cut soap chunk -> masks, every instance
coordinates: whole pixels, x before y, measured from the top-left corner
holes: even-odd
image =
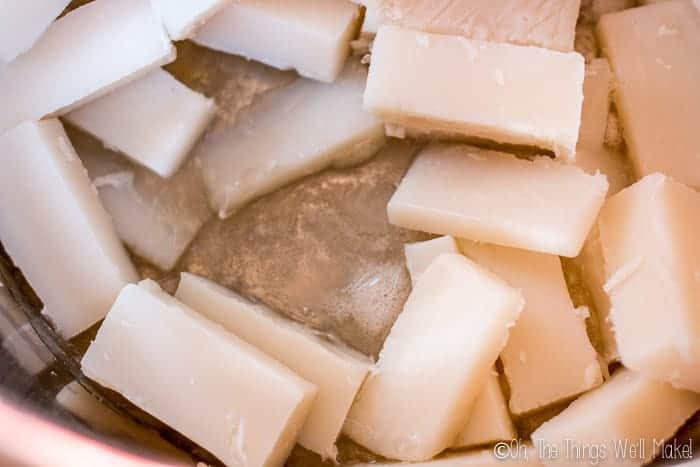
[[[558,255],[573,257],[577,255],[603,203],[608,186],[604,176],[586,174],[576,166],[561,164],[546,158],[538,158],[533,161],[522,160],[508,154],[459,145],[431,145],[419,154],[388,204],[388,215],[391,223],[405,228],[465,238]]]
[[[164,177],[170,177],[175,173],[214,115],[216,108],[213,101],[189,89],[164,70],[158,69],[145,76],[100,98],[90,102],[69,113],[65,117],[69,122],[98,137],[108,147],[117,149],[135,161]]]
[[[154,416],[208,450],[227,465],[282,466],[294,443],[314,399],[315,387],[275,360],[209,321],[165,293],[152,281],[145,281],[137,285],[129,285],[122,291],[82,360],[82,369],[85,375],[110,389],[117,391],[141,409]]]
[[[584,59],[577,53],[563,53],[537,48],[472,40],[461,37],[432,34],[383,25],[378,32],[372,50],[371,64],[364,99],[366,108],[388,122],[419,131],[455,134],[491,140],[501,143],[536,146],[551,150],[563,158],[574,159],[583,97]]]
[[[164,179],[141,167],[131,163],[120,155],[106,149],[95,139],[74,129],[68,133],[91,179],[96,186],[105,209],[110,215],[121,239],[133,252],[164,271],[172,269],[204,224],[212,215],[200,171],[190,163],[169,179]]]
[[[598,26],[603,52],[609,59],[614,71],[616,80],[615,99],[617,109],[623,122],[625,140],[638,177],[657,172],[665,173],[694,188],[700,189],[700,147],[697,142],[700,117],[700,59],[700,13],[691,0],[680,0],[659,3],[603,16]]]
[[[610,96],[612,77],[609,64],[606,59],[596,58],[586,65],[583,87],[584,99],[582,109],[578,146],[596,150],[602,147],[604,143],[610,104]],[[580,156],[577,150],[577,163]]]
[[[52,23],[61,13],[71,1],[69,0],[26,0],[22,1],[12,0],[0,0],[0,61],[10,62],[18,56],[30,49]]]
[[[156,11],[161,17],[171,39],[177,41],[191,38],[197,30],[208,20],[228,4],[232,0],[151,0]]]
[[[0,176],[0,241],[43,302],[47,314],[61,336],[67,339],[74,336],[103,318],[124,285],[137,280],[138,276],[63,128],[58,120],[53,119],[34,123],[26,123],[0,135],[0,153],[3,159]]]
[[[225,8],[207,23],[192,40],[206,47],[256,60],[279,69],[294,69],[307,78],[328,82],[333,81],[339,75],[350,50],[350,42],[356,31],[359,18],[359,7],[348,0],[239,0]]]
[[[300,433],[298,441],[302,446],[318,453],[325,458],[335,459],[337,452],[335,443],[351,405],[371,366],[371,361],[362,355],[324,340],[308,328],[274,313],[262,305],[253,304],[233,292],[205,279],[183,272],[176,296],[184,303],[247,342],[281,362],[301,376],[317,386],[318,392],[304,427]]]
[[[539,427],[532,435],[534,443],[538,449],[541,460],[545,465],[560,465],[639,466],[650,463],[659,450],[661,441],[670,438],[682,424],[700,409],[700,395],[675,389],[668,384],[651,380],[627,369],[621,369],[608,381],[598,388],[580,397],[561,413]],[[621,446],[627,446],[626,455],[622,455]],[[553,449],[559,449],[559,455],[553,455]],[[631,446],[639,450],[634,454]]]
[[[575,396],[602,383],[603,379],[596,352],[589,341],[584,317],[574,307],[569,295],[560,260],[557,256],[462,240],[460,246],[463,252],[479,264],[495,273],[511,286],[520,290],[525,300],[525,306],[501,354],[505,374],[510,387],[510,408],[513,413],[523,414]],[[546,384],[532,384],[541,380]]]
[[[359,162],[373,155],[385,141],[383,123],[363,111],[361,98],[366,74],[362,69],[347,70],[334,84],[324,84],[302,79],[286,87],[263,95],[239,121],[237,125],[229,130],[207,136],[197,151],[212,204],[222,218],[229,216],[249,201],[296,179],[334,165],[344,165]]]
[[[652,378],[669,381],[672,385],[700,392],[700,281],[700,244],[697,240],[700,229],[700,194],[664,175],[652,174],[610,198],[601,212],[599,220],[600,238],[605,259],[606,288],[612,303],[611,319],[622,363],[626,366]]]
[[[466,424],[470,409],[487,379],[492,366],[508,337],[508,329],[517,319],[523,304],[521,295],[497,278],[462,256],[455,254],[443,254],[433,261],[417,283],[389,334],[380,353],[377,369],[367,380],[345,423],[344,432],[355,441],[382,456],[403,460],[424,460],[432,457],[452,444]]]
[[[149,71],[174,60],[176,53],[159,19],[155,14],[148,0],[96,0],[75,10],[53,23],[31,50],[6,66],[0,78],[0,133],[24,121],[36,120],[48,115],[58,115],[106,93],[112,89],[144,75]]]
[[[572,51],[574,46],[575,28],[579,12],[580,0],[555,0],[551,1],[531,0],[377,0],[381,3],[379,8],[382,21],[407,28],[435,33],[462,36],[473,39],[495,42],[508,42],[523,45],[531,45],[566,52]]]
[[[405,244],[404,247],[407,268],[409,272],[412,284],[416,284],[420,276],[427,268],[434,259],[442,254],[449,253],[460,253],[456,242],[454,238],[449,236],[444,236],[427,241]]]

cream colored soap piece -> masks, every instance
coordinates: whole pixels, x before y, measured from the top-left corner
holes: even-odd
[[[176,172],[213,117],[216,109],[214,101],[189,89],[164,70],[158,68],[145,76],[81,107],[65,115],[66,120],[99,138],[106,146],[118,150],[136,162],[167,178]]]
[[[498,457],[494,453],[494,449],[486,449],[472,452],[450,455],[436,459],[423,462],[418,462],[407,464],[387,463],[375,462],[367,464],[353,464],[353,467],[395,467],[402,466],[425,467],[465,467],[469,466],[486,467],[506,466],[539,467],[543,466],[538,459],[536,450],[533,446],[524,444],[513,444],[512,456],[510,451],[500,451],[506,454],[503,458]],[[508,447],[512,446],[509,442]]]
[[[293,69],[305,77],[326,82],[333,81],[340,74],[350,50],[350,41],[354,38],[360,16],[359,7],[348,0],[238,0],[225,8],[207,23],[193,39],[198,44],[227,53],[243,56],[283,70]]]
[[[406,228],[481,241],[558,255],[573,257],[578,254],[604,200],[608,185],[603,175],[587,175],[578,167],[559,163],[548,158],[537,158],[533,161],[522,160],[508,154],[459,145],[431,145],[419,154],[388,204],[388,215],[391,223]]]
[[[0,133],[24,121],[39,119],[48,115],[58,115],[66,112],[117,87],[142,76],[154,69],[174,60],[176,53],[159,19],[155,14],[148,0],[95,0],[73,11],[52,24],[31,50],[7,65],[0,76]]]
[[[106,387],[120,393],[135,405],[172,427],[216,456],[226,465],[242,465],[254,467],[277,467],[283,465],[307,416],[316,392],[315,387],[275,360],[200,315],[162,291],[154,281],[145,281],[137,285],[129,285],[122,291],[82,360],[82,369],[85,375]]]
[[[638,178],[656,172],[665,173],[683,183],[700,190],[700,148],[697,143],[697,123],[700,119],[700,90],[697,85],[700,78],[700,13],[690,0],[677,0],[636,8],[604,16],[599,22],[598,30],[603,52],[610,61],[616,78],[615,103],[623,123],[625,141]]]
[[[586,331],[585,316],[580,310],[575,310],[569,295],[560,260],[557,256],[462,240],[459,245],[466,255],[504,280],[511,286],[521,291],[525,300],[525,306],[501,354],[504,370],[510,389],[510,409],[513,413],[522,414],[573,397],[602,383],[603,379],[596,352],[590,342]],[[546,384],[533,384],[533,381],[546,381]]]
[[[178,41],[191,38],[197,30],[213,16],[230,3],[231,0],[150,0],[156,11],[160,16],[172,40]]]
[[[598,388],[580,397],[561,413],[543,424],[531,435],[541,461],[546,465],[569,466],[590,465],[609,466],[639,466],[647,464],[658,454],[662,441],[669,439],[684,422],[700,409],[700,395],[676,389],[665,383],[650,380],[630,370],[621,369],[608,381]],[[554,449],[560,451],[555,455]]]
[[[212,205],[222,218],[228,217],[249,201],[297,179],[331,166],[341,166],[360,162],[371,156],[383,145],[385,139],[383,124],[363,110],[361,99],[366,75],[363,69],[349,70],[332,85],[305,80],[300,80],[284,88],[266,93],[239,119],[239,123],[231,129],[207,137],[197,152]]]
[[[380,353],[377,368],[366,381],[345,423],[344,432],[352,439],[374,452],[385,457],[402,460],[427,460],[453,444],[468,420],[469,412],[488,377],[492,367],[508,337],[508,331],[517,319],[523,304],[522,296],[499,279],[462,256],[455,254],[443,254],[433,261],[417,283],[389,334]]]
[[[610,104],[610,96],[612,77],[609,64],[606,59],[596,58],[586,65],[583,87],[583,93],[584,99],[582,108],[581,121],[579,132],[578,148],[585,147],[596,151],[603,146],[604,142]],[[579,158],[577,149],[577,163]]]
[[[0,135],[0,214],[0,241],[15,263],[21,270],[45,306],[45,312],[62,338],[70,338],[91,326],[104,317],[123,286],[138,279],[137,274],[62,126],[58,120],[52,119],[34,123],[26,123]]]
[[[71,0],[26,0],[22,1],[12,0],[0,0],[0,61],[10,62],[18,56],[31,48],[34,44],[68,5]]]
[[[426,33],[385,25],[380,28],[373,45],[370,69],[364,99],[365,107],[385,121],[418,131],[454,134],[512,144],[535,146],[554,151],[559,157],[574,160],[583,97],[584,59],[577,53],[562,53],[539,48],[472,40],[461,37]],[[542,79],[546,75],[557,79]]]
[[[88,135],[75,131],[70,131],[69,136],[98,191],[104,207],[111,217],[120,238],[134,253],[164,271],[171,270],[190,244],[206,221],[212,217],[204,185],[199,170],[190,162],[169,179],[164,179],[144,168],[131,163],[122,156],[103,147],[101,143]]]
[[[416,284],[420,276],[427,268],[434,259],[442,254],[449,253],[454,253],[459,254],[459,250],[456,242],[454,238],[450,236],[443,236],[431,240],[405,244],[404,248],[406,263],[408,269],[412,284]]]
[[[351,405],[373,363],[369,359],[347,348],[328,342],[308,328],[280,316],[263,306],[254,304],[231,291],[203,278],[183,272],[176,296],[184,303],[247,342],[281,362],[305,379],[316,385],[318,392],[304,427],[299,436],[298,442],[306,448],[315,451],[325,458],[335,459],[337,454],[335,444]]]
[[[580,0],[557,0],[544,2],[537,0],[378,0],[380,4],[380,14],[384,22],[412,29],[435,33],[462,36],[473,39],[495,42],[507,42],[523,45],[529,45],[567,52],[572,51],[574,46],[575,28],[579,12]]]
[[[662,174],[652,174],[610,198],[601,212],[599,220],[600,237],[605,261],[606,282],[604,288],[611,298],[612,310],[610,315],[622,363],[626,366],[652,378],[668,381],[674,386],[700,392],[700,271],[700,244],[697,240],[700,229],[700,194]]]

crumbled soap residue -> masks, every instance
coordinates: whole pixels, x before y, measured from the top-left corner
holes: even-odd
[[[582,320],[586,320],[587,319],[591,316],[589,310],[587,306],[580,306],[574,309],[574,313]]]
[[[400,139],[404,139],[406,136],[406,131],[404,127],[390,123],[385,123],[385,133],[387,136],[396,138]]]
[[[118,188],[131,185],[134,179],[134,174],[130,171],[119,171],[104,176],[96,177],[93,181],[95,187],[99,188],[107,186]]]
[[[617,270],[608,280],[604,285],[603,288],[606,293],[611,293],[616,288],[622,284],[633,275],[640,268],[643,263],[644,259],[641,255],[631,260],[630,260]]]

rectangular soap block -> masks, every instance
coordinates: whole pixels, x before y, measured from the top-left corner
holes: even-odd
[[[201,277],[182,272],[176,297],[191,308],[282,363],[308,381],[316,385],[318,391],[305,425],[299,435],[298,441],[302,446],[319,454],[323,457],[335,460],[337,453],[335,444],[351,405],[372,365],[371,360],[343,346],[334,344],[320,337],[309,328],[278,315],[264,306],[252,303],[235,293]]]
[[[148,0],[95,0],[71,12],[52,24],[31,50],[7,65],[0,77],[0,132],[13,127],[21,122],[64,113],[119,86],[144,75],[149,71],[174,60],[176,52]]]
[[[505,454],[495,454],[493,449],[488,449],[444,456],[439,458],[423,462],[418,462],[407,464],[398,464],[399,466],[426,467],[466,467],[470,466],[483,467],[495,467],[499,466],[512,467],[516,466],[527,467],[541,467],[542,465],[538,459],[536,450],[532,445],[522,444],[517,445],[513,444],[515,448],[511,451],[499,451]],[[397,463],[393,462],[374,462],[366,464],[352,464],[356,467],[396,467]]]
[[[583,98],[584,58],[576,52],[564,53],[538,48],[468,39],[461,37],[420,32],[383,24],[375,38],[364,100],[366,109],[388,122],[418,131],[443,133],[490,140],[500,143],[535,146],[550,150],[565,159],[574,160]]]
[[[106,149],[100,142],[85,133],[69,128],[68,134],[92,181],[96,187],[105,209],[111,217],[119,237],[134,253],[165,272],[172,269],[205,223],[214,214],[210,210],[205,188],[199,170],[191,163],[187,164],[171,178],[164,179],[148,170],[130,162],[119,154]]]
[[[616,78],[614,98],[624,129],[624,137],[638,178],[656,172],[664,173],[693,188],[700,189],[700,150],[697,143],[697,123],[700,119],[700,59],[700,12],[691,0],[679,0],[658,3],[603,16],[597,26],[603,53],[610,61]]]
[[[238,0],[226,7],[206,24],[193,39],[197,43],[206,47],[255,60],[279,69],[293,69],[305,77],[326,82],[334,81],[342,69],[350,50],[350,41],[354,38],[359,20],[359,7],[348,0]]]
[[[561,413],[543,424],[532,435],[534,445],[543,464],[563,466],[586,465],[613,466],[641,466],[651,462],[660,449],[662,441],[671,438],[678,428],[700,408],[700,395],[676,389],[665,383],[650,380],[630,370],[622,369],[615,373],[611,379],[598,388],[580,397]]]
[[[384,22],[412,29],[435,33],[453,35],[493,42],[504,42],[541,47],[566,52],[572,51],[574,47],[575,28],[579,12],[580,0],[552,0],[543,2],[539,0],[378,0],[380,4],[380,16]]]
[[[124,285],[137,280],[138,276],[114,229],[113,225],[59,121],[52,119],[34,123],[25,123],[1,135],[0,140],[1,167],[0,176],[0,241],[44,304],[44,312],[51,320],[59,334],[64,338],[71,338],[103,318]]]
[[[239,465],[281,467],[292,448],[312,404],[316,391],[315,386],[304,380],[280,363],[205,318],[162,291],[154,281],[144,281],[137,285],[128,285],[120,294],[81,362],[84,374],[107,388],[117,391],[137,406],[205,448],[227,465]]]
[[[71,0],[52,0],[30,1],[0,0],[0,61],[10,62],[23,53],[30,49],[34,44],[46,31],[51,24],[69,4]]]
[[[603,146],[604,142],[610,104],[610,95],[612,80],[612,75],[608,61],[603,58],[596,58],[586,65],[583,86],[583,93],[584,99],[582,108],[581,121],[579,132],[578,148],[584,147],[593,150],[597,150]],[[577,162],[579,157],[577,149]]]
[[[215,114],[216,108],[213,100],[193,91],[162,69],[156,69],[147,75],[78,108],[64,116],[67,121],[96,136],[108,147],[118,150],[128,157],[165,178],[172,176],[179,168]]]
[[[448,236],[442,236],[427,241],[404,244],[404,249],[407,269],[408,269],[412,284],[416,284],[419,278],[432,262],[436,258],[442,254],[449,253],[460,254],[455,238]]]
[[[212,17],[229,4],[231,0],[150,0],[154,8],[161,18],[171,39],[177,41],[188,39],[192,37],[196,32],[200,28]]]
[[[388,204],[389,222],[401,227],[438,234],[454,236],[557,255],[573,257],[578,254],[604,200],[608,185],[604,175],[588,175],[576,166],[563,164],[541,157],[531,161],[519,159],[511,155],[467,146],[466,145],[430,145],[418,155]]]
[[[385,142],[384,128],[381,122],[362,109],[362,96],[366,74],[363,69],[352,69],[346,71],[335,83],[325,84],[302,79],[286,87],[263,94],[240,118],[236,126],[207,136],[196,152],[200,162],[212,205],[222,218],[228,217],[246,203],[285,184],[328,167],[357,163],[373,155]]]
[[[501,354],[504,372],[510,387],[510,410],[516,414],[522,414],[569,399],[602,383],[603,379],[596,352],[589,340],[585,324],[586,312],[575,308],[570,297],[559,257],[528,251],[469,241],[459,241],[462,251],[481,266],[493,272],[522,293],[525,300],[525,305],[518,321],[510,331],[510,337]],[[533,384],[533,381],[543,381],[547,384]]]
[[[435,259],[418,281],[384,343],[376,369],[367,379],[345,423],[344,433],[373,452],[388,458],[410,461],[427,460],[452,445],[468,420],[469,412],[486,381],[493,365],[508,337],[508,330],[518,318],[524,302],[520,293],[461,255],[445,254]]]
[[[700,392],[700,251],[700,244],[697,240],[700,229],[700,194],[663,174],[652,174],[610,198],[602,209],[599,220],[600,239],[605,260],[605,290],[610,297],[612,305],[610,315],[622,363],[627,367],[653,378],[668,381],[674,386]]]

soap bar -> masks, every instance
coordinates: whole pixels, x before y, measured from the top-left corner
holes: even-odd
[[[322,339],[310,329],[280,316],[263,306],[254,304],[234,293],[206,279],[187,273],[182,273],[176,297],[191,308],[282,363],[308,381],[316,385],[318,392],[304,427],[300,433],[298,441],[303,447],[316,452],[325,458],[335,459],[337,452],[335,444],[351,405],[371,366],[369,359],[349,349]]]
[[[494,449],[485,449],[477,451],[450,455],[424,462],[420,462],[405,464],[374,462],[366,464],[353,464],[354,467],[391,467],[402,466],[425,467],[466,467],[470,466],[483,467],[511,466],[534,467],[541,467],[542,465],[538,459],[536,450],[532,445],[520,444],[519,445],[513,444],[513,451],[499,450],[499,455],[494,454]],[[510,449],[510,442],[507,449]]]
[[[164,70],[158,68],[147,75],[100,98],[92,101],[65,115],[66,120],[99,138],[106,146],[118,150],[136,162],[167,178],[176,172],[213,117],[216,109],[213,101],[189,89]]]
[[[375,38],[364,100],[367,109],[387,122],[420,131],[453,134],[511,144],[535,146],[550,150],[565,159],[574,160],[583,97],[584,59],[577,52],[563,53],[539,48],[467,39],[460,37],[420,32],[383,24]],[[543,79],[554,75],[557,79]]]
[[[324,84],[302,79],[286,87],[263,95],[240,119],[236,127],[207,136],[196,152],[199,158],[212,205],[222,218],[229,216],[247,202],[294,180],[334,165],[344,165],[359,162],[373,155],[385,142],[384,127],[380,121],[366,113],[361,106],[366,73],[360,69],[351,69],[333,84]]]
[[[388,458],[410,461],[427,460],[451,445],[465,426],[473,403],[486,382],[491,368],[508,337],[508,330],[517,319],[523,304],[522,296],[499,279],[462,256],[455,254],[444,254],[434,260],[418,281],[388,336],[380,353],[376,370],[369,376],[349,414],[344,427],[344,433],[373,452]]]
[[[615,74],[616,84],[614,99],[623,124],[625,140],[638,177],[657,172],[665,173],[679,181],[696,189],[700,189],[700,152],[697,142],[697,123],[700,119],[700,90],[697,85],[700,78],[700,13],[691,0],[680,0],[659,3],[602,16],[598,28],[603,53],[609,59]]]
[[[144,168],[131,163],[120,155],[103,147],[99,141],[79,131],[69,129],[68,134],[91,179],[95,185],[105,209],[111,217],[120,238],[134,253],[164,271],[171,270],[205,223],[213,214],[210,210],[205,188],[199,170],[189,163],[170,179],[164,179]]]
[[[154,8],[161,18],[171,39],[177,41],[188,39],[192,37],[199,28],[213,16],[230,3],[231,0],[151,0]]]
[[[544,2],[537,0],[380,0],[380,15],[384,22],[412,29],[435,33],[462,36],[469,38],[493,42],[504,42],[541,47],[566,52],[572,51],[574,46],[575,28],[579,12],[580,0],[557,0]]]
[[[456,242],[454,238],[449,236],[443,236],[431,240],[405,244],[404,249],[406,260],[406,264],[408,269],[412,284],[416,284],[420,276],[427,268],[434,259],[442,254],[449,253],[460,253]]]
[[[50,318],[59,334],[66,339],[74,336],[102,319],[124,285],[138,279],[137,274],[60,122],[56,118],[35,123],[24,123],[0,136],[0,153],[2,157],[0,175],[0,241],[45,305],[44,313]]]
[[[508,154],[459,145],[431,145],[419,154],[388,204],[388,215],[391,223],[405,228],[464,238],[569,257],[577,255],[603,203],[608,185],[603,175],[587,175],[577,166],[561,164],[546,158],[537,158],[533,161],[522,160]]]
[[[77,381],[73,381],[62,388],[55,398],[57,404],[79,419],[83,421],[102,434],[107,434],[122,439],[130,440],[141,447],[144,446],[174,461],[178,461],[185,464],[192,464],[192,458],[163,439],[156,430],[147,428],[132,420],[113,411],[86,390]]]
[[[578,146],[598,150],[604,143],[610,103],[610,94],[612,78],[610,67],[606,59],[596,58],[586,65],[583,86],[584,99],[582,109]],[[579,157],[577,149],[577,162]]]
[[[532,435],[533,441],[542,462],[546,465],[561,465],[638,466],[650,463],[659,451],[662,441],[669,439],[684,422],[700,409],[700,395],[675,389],[668,384],[651,380],[627,369],[621,369],[608,381],[598,388],[583,395],[562,412],[539,427]]]
[[[0,78],[0,133],[24,121],[37,120],[45,116],[62,114],[117,87],[146,74],[151,70],[174,60],[176,53],[159,19],[155,14],[148,0],[95,0],[71,12],[54,23],[29,52],[22,55],[6,66]]]
[[[315,387],[278,362],[203,317],[165,293],[152,281],[143,281],[140,285],[127,285],[119,296],[81,362],[84,374],[104,386],[118,392],[141,409],[172,427],[216,456],[227,465],[240,465],[282,467],[306,418],[316,392]]]
[[[674,386],[700,392],[700,243],[696,240],[700,227],[700,194],[662,174],[652,174],[610,198],[601,212],[599,223],[600,236],[605,262],[606,281],[604,288],[611,298],[612,308],[610,315],[622,363],[626,366],[651,378],[668,381]]]
[[[484,385],[476,399],[469,413],[468,421],[452,447],[460,448],[474,446],[502,440],[511,440],[517,437],[498,378],[498,374],[493,368]],[[412,283],[416,284],[419,278],[432,262],[436,258],[443,254],[451,253],[460,254],[455,238],[448,236],[443,236],[428,241],[405,244],[405,251],[406,261]]]
[[[567,287],[560,260],[557,256],[462,240],[459,245],[466,255],[504,280],[511,286],[521,291],[525,300],[525,306],[501,354],[504,371],[510,387],[510,410],[516,414],[523,414],[573,397],[602,383],[603,379],[597,355],[588,338],[585,321],[585,315],[574,309]],[[546,381],[546,384],[533,384],[533,381]]]
[[[0,0],[0,61],[10,62],[18,56],[31,48],[34,44],[68,5],[71,0],[52,0],[30,1]]]
[[[359,20],[359,7],[348,0],[238,0],[225,8],[207,23],[192,40],[206,47],[255,60],[279,69],[293,69],[305,77],[326,82],[333,81],[340,74],[350,50],[350,41],[354,38]]]

